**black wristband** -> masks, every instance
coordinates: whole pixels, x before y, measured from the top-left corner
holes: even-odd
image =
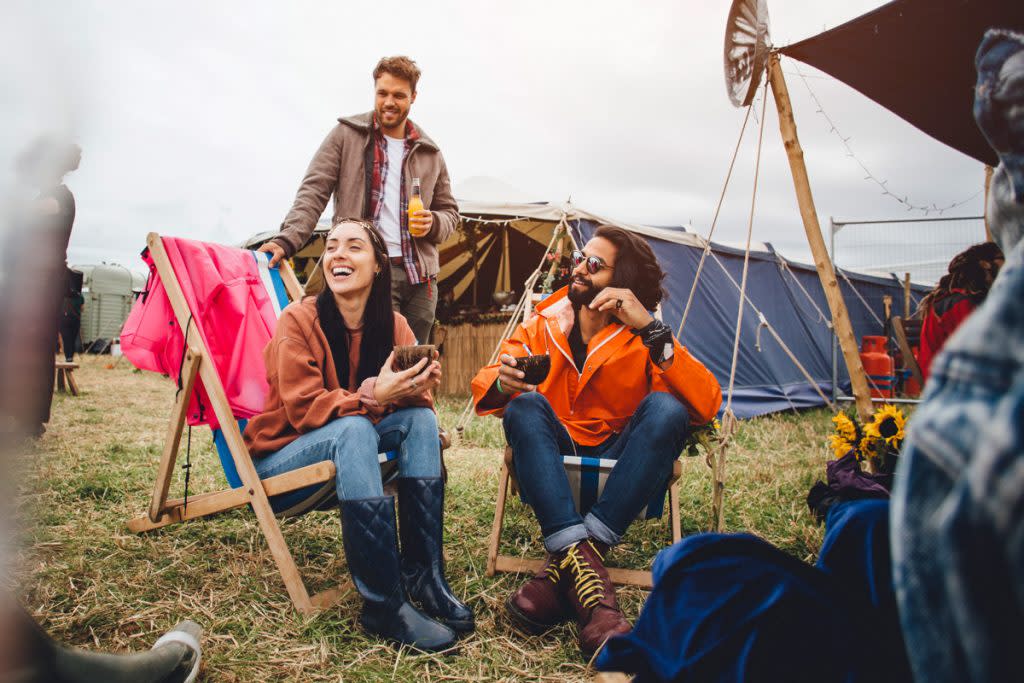
[[[665,346],[672,344],[672,333],[671,329],[661,321],[655,319],[643,328],[630,330],[640,338],[642,343],[648,348],[652,361],[656,363],[662,362],[665,358]]]

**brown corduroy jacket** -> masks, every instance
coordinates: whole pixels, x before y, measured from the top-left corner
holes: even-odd
[[[250,420],[242,436],[253,457],[263,457],[279,450],[303,434],[324,426],[335,419],[351,415],[363,415],[375,423],[397,407],[415,406],[434,407],[431,392],[403,399],[394,404],[381,405],[374,400],[375,376],[356,386],[362,330],[351,331],[349,358],[350,372],[348,386],[341,388],[328,341],[320,325],[314,297],[306,297],[301,301],[290,304],[282,313],[273,337],[264,352],[269,390],[263,412]],[[414,334],[403,316],[395,311],[394,344],[399,345],[417,344]]]
[[[311,161],[291,209],[281,226],[281,232],[271,240],[282,246],[288,258],[303,247],[310,237],[318,220],[332,195],[335,220],[347,217],[367,217],[372,169],[372,111],[359,115],[338,119],[339,123],[330,131]],[[439,270],[438,245],[452,234],[459,220],[458,206],[452,195],[447,168],[438,146],[416,125],[419,137],[406,157],[402,178],[411,194],[412,178],[421,178],[421,195],[424,205],[434,216],[430,232],[423,237],[413,238],[422,276],[436,275]]]

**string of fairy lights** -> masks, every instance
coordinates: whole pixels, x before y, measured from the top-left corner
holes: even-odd
[[[807,90],[817,109],[817,113],[825,119],[830,128],[830,133],[835,135],[840,141],[846,152],[847,156],[853,159],[865,174],[864,180],[876,184],[881,190],[883,195],[889,197],[903,206],[908,211],[916,211],[921,212],[926,216],[933,214],[941,215],[945,212],[967,204],[977,198],[984,191],[980,189],[965,199],[942,206],[936,204],[926,205],[913,202],[908,195],[893,191],[888,185],[888,180],[878,178],[854,151],[850,143],[852,136],[844,136],[840,131],[833,118],[827,113],[816,94],[811,87],[806,76],[794,61],[796,71]]]

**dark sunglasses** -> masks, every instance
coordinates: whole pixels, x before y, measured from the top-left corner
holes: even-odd
[[[596,274],[602,269],[606,268],[613,271],[615,269],[602,261],[599,257],[593,256],[588,257],[579,250],[574,250],[571,254],[572,268],[576,268],[585,261],[587,270],[591,275]]]

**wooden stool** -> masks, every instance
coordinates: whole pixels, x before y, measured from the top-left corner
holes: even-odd
[[[79,390],[73,374],[74,370],[79,368],[79,364],[74,362],[60,361],[55,362],[56,372],[56,386],[58,392],[69,393],[74,396],[78,396]]]

